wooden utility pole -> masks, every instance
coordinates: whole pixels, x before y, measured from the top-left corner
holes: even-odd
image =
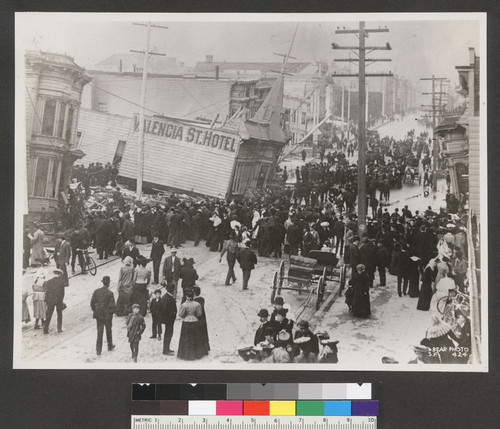
[[[134,25],[145,26],[147,27],[146,47],[144,51],[139,51],[131,50],[131,52],[140,53],[144,53],[142,76],[139,117],[139,135],[137,157],[137,173],[136,196],[136,200],[141,200],[142,196],[144,171],[144,120],[145,122],[144,113],[147,75],[148,71],[148,60],[150,55],[154,55],[165,56],[165,54],[153,53],[149,51],[151,31],[152,27],[167,29],[168,27],[158,25],[154,25],[149,22],[147,24],[141,23],[134,23]]]
[[[359,30],[337,30],[335,34],[354,34],[358,35],[359,41],[359,46],[350,46],[342,47],[332,42],[332,49],[345,49],[358,51],[357,58],[337,59],[334,61],[343,62],[359,62],[358,74],[334,74],[333,77],[340,77],[338,76],[351,77],[356,76],[359,78],[358,129],[358,227],[365,228],[366,224],[367,199],[366,190],[366,88],[365,83],[366,77],[392,76],[392,73],[378,73],[366,74],[366,62],[372,63],[380,61],[391,61],[390,59],[376,58],[366,58],[366,51],[372,52],[376,50],[391,50],[389,43],[382,47],[368,46],[365,45],[365,39],[369,33],[382,32],[388,32],[388,28],[369,29],[365,29],[365,24],[363,20],[359,24]]]
[[[422,95],[432,95],[432,100],[431,105],[421,105],[421,107],[428,107],[428,109],[422,109],[425,111],[432,111],[432,126],[433,130],[432,145],[432,164],[433,178],[432,189],[435,193],[437,189],[437,175],[438,165],[437,161],[439,154],[439,149],[437,140],[435,134],[435,129],[437,125],[437,115],[442,113],[443,109],[441,103],[441,90],[439,96],[440,101],[438,105],[436,103],[436,90],[435,86],[437,80],[441,82],[447,78],[436,78],[433,74],[431,78],[422,78],[419,80],[426,81],[432,81],[432,92],[430,93],[423,92]]]

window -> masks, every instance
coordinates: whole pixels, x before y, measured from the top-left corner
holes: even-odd
[[[45,104],[43,117],[42,124],[42,135],[47,135],[52,136],[54,131],[54,126],[55,116],[57,101],[53,99],[46,99]]]
[[[42,156],[33,158],[32,162],[32,166],[34,173],[31,177],[34,178],[30,188],[32,189],[31,196],[40,197],[57,198],[59,187],[61,168],[61,161],[56,159]]]
[[[101,112],[107,112],[107,107],[106,103],[98,103],[98,111]]]
[[[74,111],[73,107],[70,107],[68,110],[67,120],[66,129],[66,141],[70,143],[72,131],[72,126]],[[80,136],[77,137],[81,137],[81,133],[80,132]]]
[[[50,179],[50,181],[48,185],[48,189],[47,196],[51,198],[56,198],[58,189],[57,190],[58,183],[59,167],[60,161],[54,159],[52,163],[52,169]]]
[[[63,137],[64,125],[65,116],[66,110],[66,103],[62,102],[61,104],[60,102],[60,108],[58,117],[57,132],[57,137],[61,138]]]
[[[39,157],[36,164],[36,170],[34,184],[34,188],[33,194],[34,196],[45,197],[45,193],[47,182],[49,163],[49,158]]]
[[[303,125],[307,124],[306,123],[306,112],[301,112],[301,122],[299,122]]]

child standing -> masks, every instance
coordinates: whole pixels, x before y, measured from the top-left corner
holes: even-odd
[[[150,303],[150,310],[152,317],[152,336],[149,338],[153,339],[157,338],[161,341],[162,330],[161,317],[161,291],[162,290],[158,289],[154,291],[154,297]]]
[[[127,317],[126,325],[127,327],[127,333],[134,362],[137,362],[137,358],[139,349],[139,343],[141,339],[141,336],[145,329],[146,325],[143,317],[139,314],[140,308],[140,304],[132,304],[132,312]]]

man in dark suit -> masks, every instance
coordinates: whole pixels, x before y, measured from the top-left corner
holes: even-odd
[[[176,248],[180,247],[181,234],[183,227],[183,217],[181,214],[179,209],[175,209],[170,222],[170,235],[171,233],[170,244]]]
[[[67,270],[67,265],[70,261],[71,252],[71,248],[70,243],[67,242],[64,234],[60,234],[61,242],[56,245],[55,259],[56,263],[56,267],[63,272],[62,276],[64,284],[64,286],[68,286],[69,282]]]
[[[45,301],[47,306],[45,323],[43,332],[48,335],[50,322],[55,308],[56,309],[57,315],[57,331],[62,333],[62,317],[64,294],[64,281],[62,277],[63,272],[59,269],[54,269],[53,272],[56,276],[44,282],[45,294]]]
[[[250,274],[255,267],[255,265],[257,262],[257,257],[254,252],[247,247],[250,245],[250,240],[248,240],[243,243],[244,247],[241,249],[236,258],[240,264],[241,270],[243,273],[243,290],[248,290],[248,280],[250,280]]]
[[[261,309],[257,315],[260,319],[260,325],[255,334],[254,341],[254,346],[265,340],[265,332],[270,329],[272,329],[274,334],[274,323],[268,320],[269,316],[269,313],[267,309]]]
[[[152,317],[152,336],[149,338],[153,339],[158,338],[158,340],[161,340],[162,331],[161,312],[161,289],[156,289],[154,292],[154,296],[150,302],[150,310]]]
[[[90,304],[93,314],[93,318],[96,319],[97,325],[97,333],[96,352],[98,356],[101,355],[103,338],[103,334],[104,326],[106,329],[106,337],[109,351],[112,351],[115,347],[112,341],[112,318],[115,311],[115,303],[114,294],[109,290],[110,280],[110,276],[104,276],[102,279],[103,286],[100,288],[95,290],[92,296]]]
[[[170,349],[170,344],[173,334],[174,323],[177,315],[177,309],[176,302],[175,298],[173,294],[175,287],[172,283],[166,285],[166,292],[162,298],[160,303],[161,311],[160,317],[161,319],[161,323],[165,325],[165,330],[163,346],[163,355],[173,355],[174,351]]]
[[[319,346],[318,337],[310,330],[308,321],[303,320],[298,323],[299,330],[296,331],[294,335],[294,340],[304,337],[310,338],[310,341],[303,344],[303,345],[297,348],[294,354],[297,355],[299,354],[299,348],[307,356],[312,353],[317,357],[319,354]]]
[[[168,284],[172,283],[175,287],[173,294],[174,297],[177,297],[177,288],[178,282],[180,275],[181,262],[177,255],[177,251],[174,247],[171,250],[171,255],[165,258],[163,269],[163,277],[164,281]]]
[[[141,256],[140,253],[133,240],[129,240],[126,244],[125,242],[125,247],[121,254],[122,261],[128,256],[132,257],[134,267],[136,267],[138,262],[139,257]]]
[[[160,266],[163,255],[165,251],[164,247],[164,243],[159,239],[159,232],[154,232],[153,239],[151,251],[150,258],[153,262],[153,268],[154,280],[153,284],[159,284],[159,274]]]
[[[72,256],[71,261],[72,273],[75,274],[75,261],[78,256],[78,262],[82,270],[82,274],[86,274],[86,270],[84,260],[83,253],[77,249],[83,249],[84,247],[83,240],[79,230],[77,228],[70,237],[70,244]]]

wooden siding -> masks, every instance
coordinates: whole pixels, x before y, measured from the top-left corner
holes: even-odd
[[[77,130],[82,133],[80,145],[75,147],[82,150],[86,155],[81,159],[74,163],[87,165],[92,162],[100,162],[104,164],[113,160],[118,143],[121,140],[128,142],[133,131],[134,127],[134,119],[130,118],[98,112],[86,109],[80,109],[80,113]]]
[[[476,214],[479,220],[480,212],[480,199],[482,194],[481,190],[481,180],[480,173],[481,169],[480,160],[480,128],[479,117],[470,117],[469,122],[469,199],[472,212]],[[484,188],[482,191],[485,192],[486,188],[486,183]]]
[[[171,78],[150,77],[147,82],[145,107],[152,110],[146,111],[146,115],[161,114],[167,116],[188,119],[194,119],[201,117],[212,120],[218,112],[222,117],[229,114],[230,94],[232,82],[219,80]],[[94,74],[91,86],[92,94],[91,109],[98,110],[99,103],[105,104],[107,112],[124,116],[132,116],[138,112],[140,99],[142,76]]]
[[[238,136],[225,133],[216,130],[212,132],[236,139],[235,151],[222,150],[185,141],[186,136],[189,128],[202,129],[198,127],[184,126],[184,134],[182,139],[176,139],[169,137],[150,134],[145,134],[144,167],[144,181],[152,183],[215,197],[220,195],[225,198],[230,183],[239,140]],[[137,174],[137,157],[138,133],[136,132],[130,137],[130,143],[126,146],[120,169],[120,176],[135,179]]]

